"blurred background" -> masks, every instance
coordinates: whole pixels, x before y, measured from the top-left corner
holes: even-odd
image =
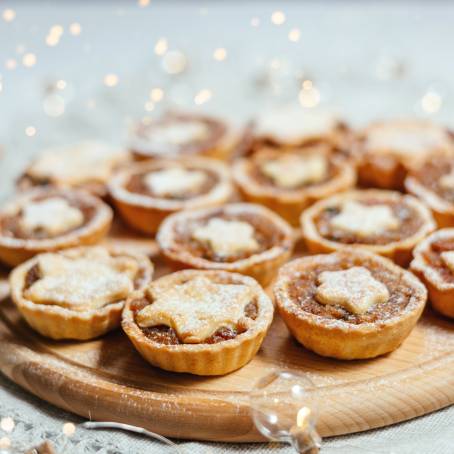
[[[265,107],[294,102],[306,109],[327,109],[337,111],[356,126],[376,118],[413,115],[426,116],[451,124],[454,105],[450,80],[454,71],[454,62],[450,54],[453,33],[454,3],[446,1],[243,1],[139,0],[78,2],[74,0],[44,1],[21,1],[1,0],[0,5],[0,145],[4,148],[0,164],[0,192],[4,194],[14,177],[31,155],[44,147],[63,144],[86,138],[100,138],[111,143],[121,143],[132,120],[149,117],[171,107],[208,111],[224,115],[237,122],[245,121]]]

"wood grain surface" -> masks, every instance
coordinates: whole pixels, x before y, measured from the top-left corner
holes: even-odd
[[[56,342],[45,339],[28,328],[7,296],[4,280],[0,286],[0,370],[19,385],[56,406],[94,420],[114,420],[144,427],[164,435],[179,438],[236,442],[261,440],[250,419],[249,392],[260,377],[275,369],[307,373],[318,387],[316,394],[320,407],[319,430],[323,436],[339,435],[385,426],[425,414],[454,403],[454,323],[440,317],[428,309],[412,334],[397,351],[374,360],[345,362],[322,358],[306,350],[294,341],[277,315],[258,355],[245,367],[227,376],[206,378],[163,371],[146,364],[120,329],[100,339],[87,342]],[[134,237],[117,228],[107,241],[145,251],[154,259],[159,275],[169,272],[156,256],[157,249],[153,241]]]

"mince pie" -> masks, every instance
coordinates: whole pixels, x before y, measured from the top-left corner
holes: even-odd
[[[155,160],[147,162],[140,162],[117,173],[110,183],[110,190],[111,196],[121,215],[130,226],[144,233],[151,234],[155,233],[164,218],[173,213],[184,210],[222,205],[232,198],[234,190],[230,180],[229,171],[223,163],[217,160],[199,157],[194,157],[190,159],[166,160]]]
[[[228,158],[238,140],[238,135],[234,128],[223,121],[214,117],[192,113],[180,113],[170,112],[161,117],[146,123],[141,122],[136,125],[131,132],[129,142],[129,147],[136,159],[176,158],[189,155],[200,155],[222,159]]]
[[[74,188],[83,189],[95,195],[102,197],[106,195],[106,185],[114,171],[128,161],[129,156],[127,152],[113,148],[105,143],[90,141],[86,141],[63,147],[50,149],[42,153],[27,169],[18,182],[18,186],[22,189],[38,186],[50,186],[60,188]]]
[[[273,278],[278,267],[290,258],[294,243],[293,229],[280,217],[266,208],[258,205],[238,203],[240,204],[228,204],[222,207],[180,212],[169,217],[165,220],[158,231],[157,240],[163,254],[176,268],[189,268],[223,270],[242,273],[254,277],[263,285],[268,284]]]
[[[253,132],[255,139],[263,143],[271,145],[278,145],[291,147],[317,143],[321,142],[326,143],[336,144],[347,129],[345,124],[334,115],[328,112],[314,111],[309,111],[297,106],[295,107],[287,107],[264,112],[257,117],[254,122]]]
[[[414,250],[414,258],[411,264],[411,270],[421,279],[428,289],[431,305],[440,313],[448,317],[454,318],[454,228],[446,228],[435,232],[422,241]]]
[[[121,314],[126,300],[133,292],[142,290],[152,280],[153,266],[147,257],[116,249],[96,246],[69,249],[53,253],[40,254],[15,268],[10,275],[10,283],[12,298],[21,313],[30,326],[43,335],[55,339],[74,339],[83,340],[95,338],[119,326],[121,321]]]
[[[408,171],[419,166],[434,153],[452,153],[454,141],[449,130],[425,120],[391,120],[372,124],[359,134],[359,147],[361,151],[360,164],[358,168],[360,184],[387,189],[402,189]]]
[[[277,307],[281,316],[292,334],[305,347],[323,356],[345,359],[362,359],[375,357],[395,350],[408,336],[422,313],[427,299],[427,290],[414,275],[396,265],[389,260],[372,253],[355,249],[337,251],[331,254],[310,256],[294,260],[281,268],[274,290]]]
[[[264,205],[278,213],[292,225],[298,225],[301,212],[316,201],[355,186],[356,174],[352,164],[330,152],[330,148],[325,143],[301,148],[280,148],[264,146],[249,157],[239,159],[234,165],[232,174],[243,195],[246,200]]]
[[[133,296],[128,300],[123,314],[122,327],[140,354],[151,364],[166,370],[203,375],[219,375],[226,374],[243,366],[252,359],[258,350],[272,321],[274,308],[270,299],[254,279],[235,273],[216,271],[185,270],[168,275],[152,282],[142,294]]]
[[[435,229],[435,224],[429,209],[413,196],[405,195],[393,191],[375,190],[356,190],[343,193],[318,202],[304,212],[301,217],[302,233],[310,253],[330,252],[349,247],[365,248],[371,251],[390,258],[400,265],[405,266],[410,263],[413,248],[427,235]]]
[[[9,265],[14,266],[24,261],[38,253],[58,250],[76,246],[94,244],[106,235],[110,227],[113,215],[111,208],[99,199],[83,191],[47,188],[35,188],[18,195],[3,207],[0,211],[0,260]]]
[[[410,193],[417,197],[430,207],[439,227],[449,227],[454,226],[454,156],[450,156],[445,154],[434,154],[431,158],[426,161],[419,167],[410,171],[405,181],[405,189]]]

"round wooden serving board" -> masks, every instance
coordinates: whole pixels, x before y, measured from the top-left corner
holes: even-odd
[[[274,369],[304,372],[320,387],[318,391],[320,407],[319,430],[323,436],[340,435],[385,426],[422,415],[454,403],[454,323],[440,317],[428,310],[411,335],[396,352],[373,360],[345,362],[327,359],[311,353],[295,342],[278,316],[254,360],[243,368],[227,376],[208,378],[166,372],[153,367],[142,359],[119,329],[100,339],[88,342],[54,342],[37,335],[26,325],[9,299],[5,297],[5,284],[0,287],[0,370],[19,385],[41,398],[62,408],[90,419],[122,422],[144,427],[166,436],[179,438],[236,442],[261,440],[250,418],[248,394],[258,379]],[[138,239],[117,230],[108,241],[145,251],[152,257],[156,256],[156,247],[152,240]],[[169,272],[156,257],[157,275]]]

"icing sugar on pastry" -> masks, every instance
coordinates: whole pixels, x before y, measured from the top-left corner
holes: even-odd
[[[206,243],[212,248],[214,252],[220,256],[230,256],[240,252],[255,251],[259,249],[259,245],[254,236],[255,231],[253,226],[246,222],[231,220],[225,220],[221,218],[211,218],[208,223],[197,228],[193,231],[192,236],[194,239],[202,243]]]
[[[440,177],[439,183],[441,187],[445,188],[446,189],[454,189],[454,168],[451,172]]]
[[[153,193],[159,196],[176,196],[181,195],[188,191],[198,188],[206,181],[206,175],[204,172],[197,170],[188,170],[181,167],[172,167],[150,173],[145,176],[145,183]]]
[[[32,284],[25,292],[26,297],[36,303],[57,305],[79,311],[95,309],[124,298],[134,289],[133,280],[138,271],[138,265],[136,261],[126,256],[120,257],[112,257],[104,248],[94,248],[80,257],[70,257],[55,253],[44,254],[39,257],[38,265],[41,278]]]
[[[137,323],[142,328],[165,325],[174,329],[179,339],[184,343],[201,343],[222,327],[236,328],[240,320],[244,323],[248,323],[244,312],[246,307],[251,301],[254,296],[249,286],[238,284],[221,284],[215,283],[204,277],[198,277],[182,284],[161,291],[151,288],[150,295],[153,299],[153,303],[147,306],[137,314]]]
[[[29,174],[37,178],[50,179],[56,180],[68,185],[75,185],[87,182],[105,182],[110,176],[115,165],[125,158],[125,153],[121,151],[117,151],[102,143],[91,141],[87,141],[68,146],[49,150],[45,152],[33,163],[28,171]]]
[[[191,142],[203,140],[208,137],[209,131],[205,123],[194,121],[176,121],[171,123],[161,125],[151,128],[147,132],[147,139],[152,143],[160,146],[168,144],[175,145],[183,145]]]
[[[373,277],[368,269],[360,266],[358,267],[353,267],[347,270],[339,271],[325,271],[320,274],[318,280],[319,285],[316,291],[316,300],[322,304],[339,305],[343,307],[353,314],[364,314],[374,305],[387,302],[390,296],[387,288],[384,284]]]
[[[424,154],[440,148],[445,148],[450,146],[450,140],[448,135],[443,129],[431,124],[415,123],[392,123],[381,125],[371,129],[366,136],[365,149],[381,152],[386,152],[390,151],[397,152],[405,156],[415,154]]]
[[[31,233],[39,229],[44,229],[50,235],[56,235],[78,227],[82,225],[84,221],[84,215],[79,209],[70,205],[66,199],[57,197],[53,197],[38,201],[31,202],[24,206],[19,221],[20,227],[26,232]]]
[[[331,133],[335,128],[337,124],[337,120],[334,115],[320,112],[316,113],[304,111],[302,108],[287,108],[265,113],[258,118],[256,128],[256,135],[262,135],[271,136],[283,142],[295,142],[316,136],[320,136]]]
[[[380,233],[384,231],[397,229],[400,225],[400,221],[394,214],[392,210],[388,205],[382,204],[368,206],[354,201],[345,201],[341,208],[341,212],[332,218],[331,222],[331,226],[335,228],[362,236],[367,236]]]
[[[294,154],[286,154],[281,157],[264,163],[261,168],[262,172],[269,177],[279,186],[288,189],[294,188],[301,185],[319,182],[326,177],[328,164],[325,156],[317,154],[302,156]]]
[[[454,251],[446,251],[441,253],[441,258],[445,264],[449,269],[452,272],[454,272]]]

